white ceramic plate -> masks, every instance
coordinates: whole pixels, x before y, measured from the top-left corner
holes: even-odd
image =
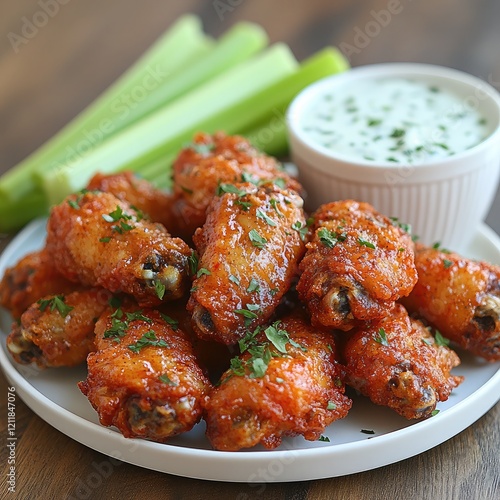
[[[346,418],[331,425],[324,434],[331,442],[309,442],[299,437],[285,440],[280,448],[269,452],[260,448],[239,452],[220,452],[212,450],[204,435],[204,423],[199,424],[190,432],[174,439],[168,445],[139,440],[126,439],[114,430],[102,427],[94,411],[76,386],[76,382],[85,378],[85,368],[67,369],[39,370],[14,364],[5,349],[5,337],[10,325],[10,318],[3,310],[0,314],[1,344],[0,363],[11,385],[30,408],[52,426],[79,442],[104,454],[142,467],[187,477],[224,481],[247,482],[280,482],[318,479],[346,475],[376,468],[414,456],[444,442],[469,426],[489,410],[499,400],[500,386],[500,362],[491,364],[459,351],[462,363],[454,372],[465,377],[465,381],[453,392],[448,401],[438,405],[439,414],[425,421],[409,422],[387,408],[376,406],[363,397],[355,397],[353,407]],[[32,223],[11,242],[0,258],[0,275],[23,255],[43,246],[45,234],[45,221],[39,220]],[[472,257],[500,263],[500,238],[484,225],[478,232],[465,254]],[[371,430],[374,434],[365,434],[361,430]]]

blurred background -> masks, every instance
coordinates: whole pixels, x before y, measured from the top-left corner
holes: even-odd
[[[272,42],[282,41],[288,44],[298,58],[302,59],[328,44],[340,47],[353,66],[388,61],[411,61],[446,65],[469,72],[500,88],[500,2],[495,0],[279,0],[272,2],[261,0],[186,0],[182,2],[149,0],[1,0],[0,33],[0,173],[10,168],[50,137],[97,96],[143,53],[160,34],[181,14],[191,12],[201,15],[206,32],[216,37],[242,19],[257,22],[265,28]],[[500,195],[498,193],[487,222],[500,233]],[[389,23],[383,12],[393,11]]]

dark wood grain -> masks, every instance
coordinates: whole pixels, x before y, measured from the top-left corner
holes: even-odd
[[[165,2],[153,0],[70,0],[25,44],[15,51],[7,36],[11,33],[20,34],[24,18],[31,19],[42,8],[37,0],[3,1],[0,22],[0,172],[7,170],[40,145],[90,102],[133,62],[171,22],[184,12],[200,13],[207,32],[217,36],[241,19],[258,22],[266,29],[272,42],[285,41],[300,59],[326,45],[355,46],[355,34],[365,30],[374,16],[388,9],[390,0],[296,0],[269,2],[262,0],[224,1],[231,8],[220,17],[212,1]],[[123,499],[134,498],[203,499],[207,498],[318,499],[462,499],[495,500],[500,498],[500,407],[499,403],[472,426],[443,444],[418,456],[375,470],[349,476],[302,483],[251,485],[199,481],[154,472],[123,463],[114,466],[108,477],[92,475],[107,457],[75,442],[41,420],[17,396],[16,403],[17,462],[17,499],[88,498]],[[451,66],[473,73],[500,88],[500,2],[496,0],[400,0],[398,13],[362,48],[349,54],[352,66],[383,61],[419,61]],[[7,423],[7,381],[0,375],[0,428],[4,437]],[[500,198],[498,194],[487,222],[500,233]],[[1,495],[4,499],[7,452],[4,440],[0,447]],[[87,485],[92,484],[91,494],[85,491]]]

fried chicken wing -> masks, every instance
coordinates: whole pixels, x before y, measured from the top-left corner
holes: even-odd
[[[174,225],[172,211],[172,196],[156,188],[149,182],[136,176],[133,172],[127,171],[115,174],[107,175],[99,173],[95,174],[89,182],[86,190],[93,191],[101,191],[113,194],[118,198],[147,215],[151,221],[161,223],[169,230]]]
[[[97,352],[91,353],[88,358],[88,377],[78,385],[99,415],[101,424],[107,426],[115,425],[126,438],[137,437],[162,442],[175,435],[188,431],[200,420],[202,411],[201,402],[210,385],[197,363],[190,344],[183,332],[165,321],[157,310],[119,308],[101,316],[95,327]]]
[[[412,419],[430,417],[438,402],[447,400],[453,388],[459,385],[463,377],[450,375],[450,370],[458,365],[460,361],[456,353],[444,345],[438,345],[429,331],[420,321],[411,319],[402,305],[397,304],[389,317],[359,327],[352,331],[343,350],[346,373],[346,383],[364,395],[369,397],[373,403],[390,407],[405,418]]]
[[[306,440],[317,440],[329,424],[346,416],[351,406],[351,400],[345,396],[340,367],[335,359],[335,346],[333,336],[314,328],[303,317],[289,316],[282,321],[245,338],[245,352],[232,363],[232,368],[223,375],[219,386],[214,388],[205,399],[204,403],[207,426],[207,436],[215,449],[229,451],[252,447],[260,443],[270,450],[280,445],[283,436],[303,435]]]
[[[108,307],[108,303],[111,293],[103,289],[92,289],[76,291],[65,295],[53,295],[44,297],[27,309],[21,317],[20,324],[14,323],[12,330],[7,339],[7,347],[12,356],[18,363],[27,364],[35,363],[40,368],[52,367],[75,366],[85,362],[88,354],[95,349],[94,340],[94,329],[95,323],[103,311]]]
[[[210,205],[205,225],[195,233],[194,242],[200,256],[198,269],[187,308],[192,312],[194,328],[200,337],[214,340],[227,344],[234,344],[242,337],[248,327],[253,328],[269,319],[283,296],[290,287],[297,270],[298,263],[305,250],[302,232],[307,228],[302,206],[303,200],[293,191],[284,190],[273,184],[268,184],[260,187],[247,183],[234,185],[221,184],[221,195],[216,197]]]
[[[122,292],[130,294],[142,305],[152,306],[160,304],[164,300],[171,300],[182,296],[188,285],[188,257],[192,254],[190,249],[180,238],[172,238],[163,226],[143,219],[128,205],[109,193],[91,192],[78,195],[72,195],[52,209],[47,226],[47,249],[58,263],[58,269],[68,279],[90,286],[101,286],[113,292]]]
[[[213,136],[199,132],[194,138],[192,144],[181,151],[173,165],[174,195],[173,211],[177,218],[177,233],[186,240],[192,237],[196,229],[204,224],[206,217],[206,209],[214,196],[220,183],[236,183],[251,179],[252,181],[280,179],[288,188],[299,192],[301,188],[300,184],[286,173],[275,159],[260,152],[256,149],[244,138],[240,136],[229,136],[222,133],[217,133]]]
[[[414,263],[413,245],[410,236],[388,218],[381,215],[369,204],[348,200],[322,205],[314,215],[313,233],[312,240],[308,243],[306,254],[300,265],[301,276],[297,286],[299,297],[307,306],[311,314],[313,324],[348,330],[364,321],[382,318],[392,309],[396,300],[410,293],[417,279]]]
[[[56,263],[45,249],[27,254],[15,265],[7,269],[0,283],[0,305],[6,308],[16,320],[24,313],[32,304],[45,295],[70,292],[76,288],[74,283],[66,279],[58,272]]]
[[[415,260],[419,280],[412,292],[403,302],[408,310],[419,315],[440,331],[445,336],[467,350],[490,361],[500,360],[500,267],[483,262],[474,261],[453,253],[435,248],[430,248],[417,244]]]

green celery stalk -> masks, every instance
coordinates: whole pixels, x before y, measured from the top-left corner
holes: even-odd
[[[171,78],[208,54],[214,42],[204,34],[198,16],[187,15],[180,18],[144,55],[95,101],[75,118],[51,139],[20,163],[3,175],[0,180],[0,197],[9,200],[21,199],[35,193],[36,189],[31,179],[31,173],[42,165],[46,168],[61,161],[71,150],[77,151],[79,146],[85,144],[90,145],[93,139],[100,141],[103,135],[111,133],[118,117],[121,98],[145,86],[148,81],[160,78],[160,73]]]
[[[166,154],[178,150],[191,136],[196,130],[210,130],[234,119],[238,119],[234,112],[239,112],[241,103],[296,70],[297,62],[286,45],[277,44],[261,54],[239,65],[220,75],[111,138],[89,154],[59,169],[48,171],[43,175],[42,184],[50,204],[57,203],[68,194],[82,188],[97,171],[108,173],[129,169],[140,173],[142,168]],[[221,115],[226,121],[220,120]]]
[[[288,148],[287,143],[286,125],[284,120],[286,109],[295,96],[308,85],[319,79],[344,70],[348,67],[348,63],[342,54],[335,48],[325,48],[304,61],[298,70],[263,88],[258,92],[251,94],[220,114],[216,120],[198,120],[197,127],[192,132],[201,131],[212,133],[218,130],[223,130],[229,134],[239,134],[251,137],[257,147],[267,153],[272,155],[279,156],[285,154]],[[149,157],[150,164],[146,164],[140,168],[141,175],[150,180],[155,180],[160,175],[158,157]],[[190,140],[192,135],[188,134],[183,137],[182,143],[176,143],[174,149],[169,149],[168,154],[177,153],[177,149]],[[170,175],[168,169],[164,175]]]
[[[255,24],[242,22],[234,26],[218,40],[213,50],[164,84],[153,91],[146,101],[131,111],[126,124],[134,122],[169,102],[193,89],[201,83],[205,82],[241,62],[265,48],[268,41],[267,35],[261,27]]]
[[[12,202],[8,207],[0,206],[0,233],[7,233],[15,231],[32,219],[48,213],[48,208],[45,195],[42,193],[37,193],[29,198]]]

